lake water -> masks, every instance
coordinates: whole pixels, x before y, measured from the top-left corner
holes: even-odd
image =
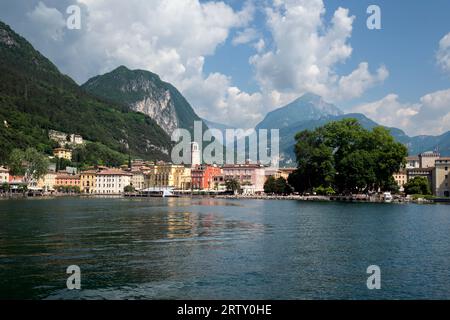
[[[0,200],[0,299],[24,298],[29,299],[419,299],[450,299],[450,206],[445,205],[320,203],[288,201],[189,199],[61,199],[18,200]],[[66,268],[72,264],[81,267],[81,291],[71,291],[66,288]],[[369,265],[378,265],[381,269],[382,290],[368,290],[366,283],[369,276],[366,271]]]

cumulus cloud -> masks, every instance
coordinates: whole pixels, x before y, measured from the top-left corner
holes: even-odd
[[[267,24],[273,39],[273,47],[255,54],[250,60],[256,71],[256,78],[265,92],[270,92],[275,90],[283,94],[300,93],[308,91],[318,94],[334,102],[360,97],[369,88],[385,80],[388,75],[386,67],[380,67],[375,74],[371,73],[367,62],[362,62],[350,75],[342,76],[336,74],[335,67],[339,64],[344,62],[352,55],[352,48],[348,42],[351,36],[355,17],[351,16],[348,9],[338,8],[335,12],[329,25],[324,19],[325,7],[322,0],[277,0],[272,7],[266,9],[268,20]]]
[[[410,135],[424,134],[433,135],[442,134],[450,130],[450,89],[432,92],[424,96],[417,103],[403,103],[399,101],[399,97],[394,94],[390,94],[378,101],[360,105],[352,109],[352,111],[363,113],[372,119],[383,125],[402,129]]]
[[[50,8],[46,6],[43,2],[39,2],[38,4],[31,12],[27,13],[27,17],[31,20],[31,22],[39,26],[38,30],[42,32],[44,36],[46,36],[56,41],[61,40],[63,36],[65,25],[66,27],[66,21],[63,16],[61,12],[54,8]]]
[[[446,72],[450,72],[450,33],[447,34],[447,35],[442,38],[439,44],[439,48],[436,56],[438,64],[442,69],[442,70]]]
[[[354,18],[347,9],[339,8],[328,23],[324,18],[325,8],[323,0],[281,0],[258,2],[266,16],[268,32],[260,33],[252,23],[255,12],[254,1],[248,0],[237,10],[224,2],[209,0],[130,0],[126,2],[119,0],[18,0],[11,4],[0,3],[0,17],[10,19],[9,23],[32,42],[36,47],[58,65],[62,71],[82,83],[90,77],[110,71],[120,65],[125,65],[130,68],[149,70],[159,74],[165,81],[173,83],[187,98],[199,115],[213,121],[226,123],[245,128],[255,126],[268,111],[291,101],[307,91],[320,94],[332,103],[360,96],[369,88],[382,82],[389,74],[384,66],[373,72],[364,61],[347,75],[338,75],[335,70],[337,65],[345,62],[352,55],[352,48],[348,42],[351,36]],[[215,72],[207,73],[204,67],[206,59],[214,55],[219,46],[226,44],[228,40],[235,45],[249,45],[255,49],[255,54],[249,60],[254,69],[259,88],[256,92],[247,92],[237,87],[229,75]],[[82,7],[82,29],[77,31],[64,28],[67,7],[74,4]]]

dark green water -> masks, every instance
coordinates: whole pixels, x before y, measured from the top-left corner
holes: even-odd
[[[121,199],[57,199],[53,200],[14,200],[0,201],[0,298],[53,299],[388,299],[450,299],[450,206],[434,206],[375,204],[312,203],[289,201],[170,199],[131,200]],[[77,264],[81,269],[82,291],[69,291],[66,287],[66,267]],[[369,265],[379,265],[382,273],[382,289],[373,291],[366,289],[366,270]]]

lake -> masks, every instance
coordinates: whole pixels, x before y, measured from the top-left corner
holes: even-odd
[[[450,299],[450,205],[320,203],[295,201],[190,199],[93,199],[60,198],[56,199],[0,200],[0,299]],[[68,290],[66,268],[75,264],[81,268],[81,290]],[[381,290],[368,290],[367,285],[367,269],[372,264],[381,268]]]

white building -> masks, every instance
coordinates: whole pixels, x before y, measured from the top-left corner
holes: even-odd
[[[196,142],[192,142],[191,145],[191,163],[192,167],[201,165],[201,161],[199,144]]]
[[[132,174],[131,183],[134,188],[134,189],[139,191],[145,189],[145,176],[143,172],[141,171],[134,171],[130,173]]]
[[[132,175],[131,173],[128,173],[121,170],[106,170],[101,172],[97,173],[96,180],[96,190],[95,188],[97,194],[106,195],[119,195],[124,193],[124,188],[131,185]]]

